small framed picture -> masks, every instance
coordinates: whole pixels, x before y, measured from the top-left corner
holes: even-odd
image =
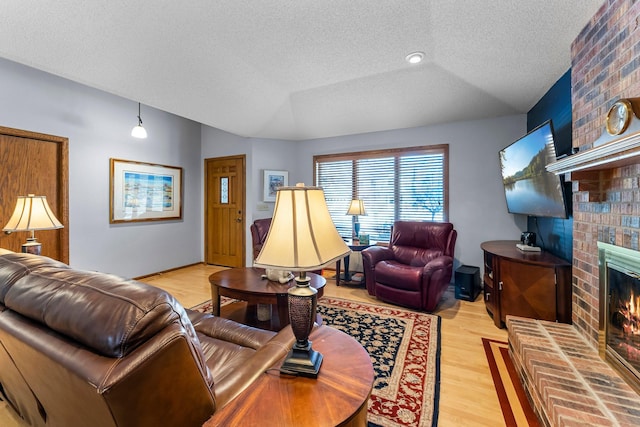
[[[288,186],[288,171],[268,170],[264,170],[264,185],[263,192],[264,190],[263,199],[264,202],[275,202],[276,198],[276,191],[279,187]]]

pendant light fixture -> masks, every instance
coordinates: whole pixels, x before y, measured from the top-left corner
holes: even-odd
[[[138,125],[133,128],[130,135],[136,138],[143,139],[147,138],[147,133],[146,129],[142,126],[141,111],[140,112],[141,107],[140,103],[138,103],[139,109],[138,116]]]

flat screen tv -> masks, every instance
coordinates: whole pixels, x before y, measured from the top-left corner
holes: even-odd
[[[507,206],[510,213],[544,217],[568,218],[564,192],[564,187],[561,177],[546,171],[546,165],[556,160],[556,149],[552,122],[549,120],[500,151],[499,156]]]

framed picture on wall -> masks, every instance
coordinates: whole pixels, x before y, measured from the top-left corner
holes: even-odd
[[[111,158],[110,163],[110,223],[117,223],[141,221],[153,221],[182,219],[182,168]]]
[[[264,170],[264,177],[263,200],[265,202],[275,202],[276,198],[276,191],[278,187],[288,186],[288,171],[268,170]]]

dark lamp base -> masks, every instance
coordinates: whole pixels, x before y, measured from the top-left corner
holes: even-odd
[[[42,244],[36,241],[29,241],[29,240],[21,246],[21,249],[22,253],[28,253],[36,255],[41,255]]]
[[[295,374],[306,377],[317,378],[323,358],[322,354],[316,351],[311,348],[311,344],[310,340],[305,348],[298,348],[297,343],[292,349],[283,363],[280,369],[281,374],[286,374],[290,375]]]

